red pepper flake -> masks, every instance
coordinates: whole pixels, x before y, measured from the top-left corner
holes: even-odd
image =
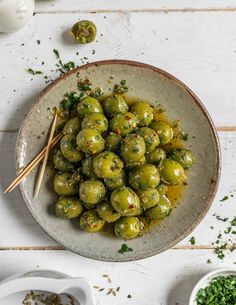
[[[129,207],[130,209],[134,208],[134,205],[132,203]]]
[[[114,130],[115,133],[120,134],[121,134],[121,130],[118,128]]]

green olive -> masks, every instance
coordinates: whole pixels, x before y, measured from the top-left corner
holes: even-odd
[[[83,20],[76,22],[72,27],[69,33],[72,35],[72,36],[78,43],[85,44],[89,43],[95,40],[97,32],[96,26],[92,21],[86,20]]]
[[[93,167],[96,175],[100,178],[113,178],[117,176],[121,172],[123,167],[123,163],[121,159],[115,154],[113,153],[114,152],[104,151],[94,158],[93,163]]]
[[[93,204],[95,205],[101,202],[104,197],[106,193],[106,191],[105,187],[101,181],[94,179],[90,179],[92,180],[87,180],[81,183],[79,189],[79,194],[82,201],[88,204]]]
[[[114,231],[117,237],[119,237],[123,239],[131,239],[136,237],[142,233],[142,225],[137,217],[133,217],[127,216],[126,217],[122,217],[118,220],[116,222],[114,226]]]
[[[148,127],[142,127],[137,130],[138,135],[139,134],[144,139],[146,147],[146,152],[149,153],[153,151],[160,143],[159,137],[156,132],[152,129]]]
[[[96,178],[96,175],[93,168],[93,159],[91,158],[84,158],[82,161],[82,173],[88,177],[91,178]]]
[[[158,191],[161,196],[166,194],[168,190],[168,186],[165,184],[164,183],[160,183],[157,187],[157,189]]]
[[[79,199],[78,199],[74,197],[62,197],[56,203],[55,210],[56,216],[63,218],[68,219],[76,218],[77,217],[82,213],[83,207]]]
[[[121,215],[116,211],[113,208],[108,202],[104,202],[100,204],[99,204],[96,209],[99,216],[101,218],[105,221],[109,223],[114,222],[119,219]]]
[[[193,165],[194,161],[194,157],[191,151],[186,149],[177,149],[170,151],[168,154],[168,158],[176,161],[183,166],[184,169],[188,169],[189,168]]]
[[[72,135],[76,136],[80,130],[81,128],[81,120],[77,117],[75,117],[73,118],[69,120],[68,120],[63,129],[63,133],[66,135]]]
[[[111,152],[115,152],[119,151],[121,143],[122,137],[119,135],[115,133],[112,132],[106,137],[105,142],[105,146],[106,150],[113,151]]]
[[[169,124],[163,121],[153,121],[150,126],[153,130],[155,130],[158,135],[160,140],[160,144],[166,144],[172,140],[174,135],[173,130]]]
[[[62,196],[72,196],[78,193],[79,188],[75,180],[71,178],[71,173],[63,173],[59,174],[59,173],[55,175],[54,180],[54,189],[56,193]]]
[[[171,213],[171,203],[167,197],[165,196],[161,196],[160,200],[157,206],[154,207],[149,209],[146,211],[146,215],[147,219],[152,220],[159,220],[163,219]]]
[[[97,232],[101,230],[105,223],[105,221],[99,217],[97,212],[95,211],[97,210],[89,210],[87,211],[81,215],[79,223],[80,223],[80,227],[81,229],[87,231],[85,232],[92,233]]]
[[[126,167],[131,169],[132,168],[145,164],[146,164],[146,159],[144,155],[139,161],[134,161],[126,162]]]
[[[147,162],[153,164],[157,165],[159,167],[161,166],[163,162],[166,158],[166,153],[164,149],[158,148],[156,148],[148,154],[146,156]]]
[[[153,207],[157,205],[160,199],[160,196],[157,190],[158,189],[145,189],[147,190],[139,191],[138,194],[140,199],[141,207],[144,211],[145,210],[149,208]]]
[[[90,128],[98,130],[101,134],[105,132],[107,130],[108,126],[108,121],[104,114],[100,113],[95,113],[85,116],[82,122],[82,129],[86,128]]]
[[[150,105],[144,102],[138,102],[131,106],[131,112],[134,113],[138,120],[138,125],[141,126],[148,126],[151,122],[153,119],[153,112],[154,112],[152,107],[150,107]]]
[[[113,132],[120,135],[124,136],[134,131],[137,126],[137,122],[138,122],[136,117],[133,113],[129,112],[125,113],[127,114],[118,114],[113,117],[110,121],[110,127]]]
[[[128,106],[124,98],[120,95],[116,95],[110,97],[108,97],[104,100],[102,106],[103,104],[104,111],[107,117],[110,118],[117,114],[124,114],[128,112]]]
[[[85,153],[93,155],[98,153],[102,151],[103,150],[105,145],[105,141],[99,132],[98,130],[87,128],[80,131],[77,136],[76,141],[79,150],[80,150]]]
[[[122,170],[118,175],[113,178],[108,178],[110,179],[106,178],[105,177],[104,182],[106,186],[106,187],[112,190],[122,187],[126,184],[126,176],[124,170]]]
[[[160,172],[162,181],[168,184],[174,184],[172,185],[178,184],[184,180],[185,179],[185,175],[184,168],[177,162],[173,160],[167,159],[163,162]]]
[[[140,190],[144,190],[150,188],[156,188],[160,182],[160,177],[158,169],[153,165],[149,164],[145,164],[131,170],[129,174],[129,182],[131,186],[135,189]]]
[[[125,161],[130,162],[135,162],[140,160],[145,154],[146,148],[145,143],[143,138],[137,134],[129,134],[122,140],[121,145],[121,154]]]
[[[71,162],[78,162],[82,159],[83,155],[82,154],[77,148],[76,141],[76,137],[72,135],[67,135],[63,137],[60,142],[60,147],[61,151],[65,158],[66,158]]]
[[[122,187],[122,188],[116,190],[112,192],[111,197],[111,203],[114,209],[122,215],[127,216],[132,216],[139,215],[141,211],[139,198],[135,192],[130,188],[126,187]]]
[[[81,117],[85,117],[83,116],[91,114],[96,113],[103,113],[103,110],[101,105],[99,101],[96,99],[92,97],[86,96],[88,97],[84,97],[78,104],[77,107],[78,115]]]
[[[61,171],[66,172],[72,171],[74,168],[73,164],[68,161],[69,160],[65,158],[60,150],[58,150],[54,153],[53,158],[53,160],[55,168]]]

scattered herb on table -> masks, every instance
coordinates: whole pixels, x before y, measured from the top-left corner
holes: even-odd
[[[225,218],[220,217],[219,215],[215,215],[216,219],[217,219],[224,222],[228,221],[229,218],[225,217]]]
[[[38,45],[42,42],[40,40],[36,40],[36,41]]]
[[[227,243],[223,243],[225,244],[221,244],[221,245],[219,244],[216,246],[214,251],[218,258],[222,260],[223,260],[224,256],[225,258],[224,249],[225,251],[227,247]]]
[[[219,201],[221,202],[225,201],[229,199],[229,196],[225,196]]]
[[[129,247],[125,244],[122,244],[121,248],[122,249],[118,250],[118,253],[122,254],[126,252],[130,252],[134,250],[133,249]]]
[[[208,264],[211,264],[212,262],[211,258],[210,260],[209,258],[207,261]]]
[[[191,245],[195,245],[196,241],[195,237],[193,235],[190,239],[190,241]]]
[[[76,67],[75,62],[71,61],[67,62],[68,63],[63,63],[61,59],[59,51],[57,49],[53,49],[53,51],[55,55],[58,60],[57,68],[58,67],[59,69],[57,70],[61,72],[61,74],[65,74],[64,73],[69,71],[75,68]]]
[[[26,70],[28,71],[28,72],[33,75],[42,74],[43,74],[43,72],[38,70],[34,70],[30,68]]]
[[[236,226],[236,215],[231,222],[232,227],[233,226]]]
[[[128,298],[132,298],[132,296],[130,294],[126,297]]]

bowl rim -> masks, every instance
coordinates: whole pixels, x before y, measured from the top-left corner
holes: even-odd
[[[135,261],[138,260],[148,258],[165,251],[173,247],[191,233],[200,223],[206,215],[209,210],[214,199],[218,188],[221,172],[221,155],[220,144],[217,132],[214,123],[207,110],[201,101],[191,89],[183,82],[171,74],[157,67],[145,63],[129,60],[109,59],[111,60],[105,60],[97,61],[80,66],[64,74],[53,81],[43,89],[41,93],[36,98],[32,105],[30,110],[26,115],[20,126],[16,142],[15,153],[16,172],[19,173],[20,145],[22,135],[27,127],[27,123],[30,116],[35,111],[42,100],[43,97],[61,82],[62,82],[73,74],[91,67],[95,67],[103,65],[125,65],[148,69],[158,73],[171,80],[175,81],[176,84],[187,92],[201,111],[207,120],[212,133],[216,149],[216,171],[215,176],[212,180],[212,190],[206,201],[206,208],[198,216],[195,222],[184,232],[167,245],[159,250],[153,251],[145,255],[139,254],[131,258],[127,258],[123,256],[118,259],[110,259],[106,257],[100,257],[98,258],[94,255],[86,255],[82,254],[71,247],[69,247],[59,238],[52,237],[40,223],[40,219],[34,214],[29,202],[24,193],[22,183],[20,183],[19,188],[22,198],[31,214],[40,227],[47,235],[65,248],[73,252],[82,256],[100,261],[123,262]]]

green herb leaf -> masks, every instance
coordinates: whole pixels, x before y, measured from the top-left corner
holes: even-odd
[[[225,201],[229,199],[229,196],[225,196],[219,201],[221,202]]]
[[[118,250],[118,253],[122,254],[126,252],[130,252],[134,250],[133,249],[128,247],[126,244],[122,244],[121,248],[122,249]]]
[[[30,68],[27,70],[30,74],[34,75],[41,74],[43,74],[43,72],[38,70],[34,70]]]
[[[190,241],[191,245],[195,245],[196,241],[195,237],[193,235],[190,239]]]

